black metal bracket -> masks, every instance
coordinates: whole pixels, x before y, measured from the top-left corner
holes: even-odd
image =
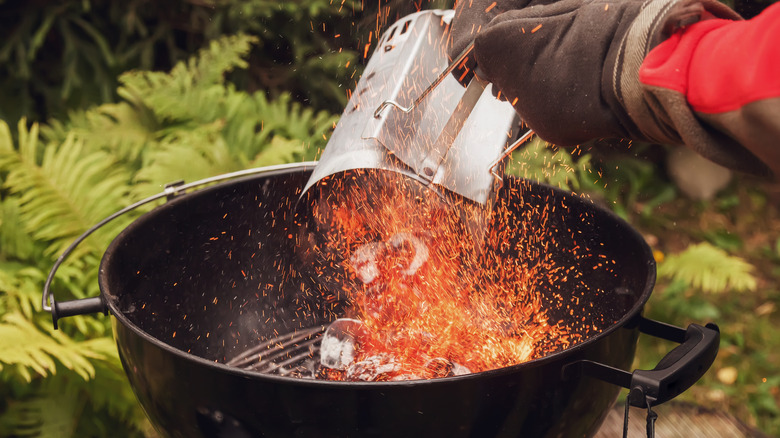
[[[178,196],[183,193],[178,189],[185,184],[185,180],[179,180],[164,185],[164,192],[166,199],[166,201],[170,201]]]
[[[59,302],[52,300],[51,313],[54,330],[58,329],[58,319],[70,316],[94,313],[99,313],[108,314],[108,308],[101,294],[100,296],[82,299],[65,301]]]

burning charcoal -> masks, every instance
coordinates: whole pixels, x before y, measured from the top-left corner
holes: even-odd
[[[395,357],[388,354],[379,354],[374,356],[369,357],[362,361],[353,363],[347,367],[345,376],[347,380],[356,381],[384,381],[391,380],[400,369],[400,365],[396,362]]]
[[[406,249],[410,244],[414,250],[414,255],[403,273],[408,276],[414,275],[425,263],[429,257],[429,251],[427,246],[422,240],[411,234],[407,233],[397,233],[391,238],[389,243],[392,245],[393,249],[398,250]]]
[[[438,357],[429,360],[425,365],[425,369],[431,372],[431,377],[434,378],[449,377],[453,375],[453,363],[445,358]]]
[[[358,279],[365,284],[369,284],[376,280],[383,272],[378,265],[378,261],[385,261],[393,253],[409,253],[411,259],[403,267],[402,273],[407,276],[414,276],[429,258],[429,251],[427,245],[419,238],[412,234],[402,232],[394,235],[386,242],[371,242],[361,245],[352,255],[350,262]]]
[[[423,378],[415,374],[400,374],[402,375],[397,375],[390,378],[389,380],[392,381],[403,381],[418,380],[422,380]]]
[[[437,357],[429,360],[425,365],[425,369],[429,371],[432,375],[430,376],[433,378],[449,377],[469,374],[472,372],[466,367],[441,357]]]
[[[360,343],[360,339],[365,336],[365,328],[363,323],[359,320],[346,318],[340,318],[331,323],[323,335],[320,348],[320,362],[322,366],[337,370],[345,370],[348,366],[354,362],[355,353]]]
[[[376,261],[378,253],[384,248],[384,244],[377,242],[371,242],[360,246],[354,253],[350,261],[356,275],[364,284],[368,284],[372,282],[380,275],[380,271],[377,265]]]

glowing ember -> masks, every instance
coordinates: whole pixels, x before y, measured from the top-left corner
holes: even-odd
[[[440,195],[411,179],[389,172],[361,173],[357,175],[330,178],[322,184],[319,198],[315,200],[313,214],[316,232],[309,233],[309,239],[320,239],[307,248],[316,254],[321,266],[318,273],[328,287],[339,286],[350,298],[349,320],[337,320],[336,335],[322,341],[332,349],[323,356],[323,364],[329,368],[320,377],[341,380],[403,380],[442,377],[482,371],[518,364],[567,347],[593,328],[582,329],[548,321],[548,307],[562,305],[541,290],[575,281],[578,275],[573,266],[558,266],[552,256],[555,241],[545,230],[548,207],[527,208],[522,215],[498,206],[485,244],[491,250],[477,253],[471,236],[465,231],[464,220]]]

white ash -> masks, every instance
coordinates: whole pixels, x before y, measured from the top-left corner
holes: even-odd
[[[464,366],[445,358],[438,357],[429,360],[425,365],[426,369],[433,373],[434,378],[457,376],[471,374],[470,369]]]
[[[395,357],[391,355],[382,353],[374,356],[369,357],[362,361],[356,362],[347,367],[345,375],[347,380],[358,381],[369,381],[390,380],[391,376],[399,371],[400,366],[396,361]]]
[[[377,254],[385,245],[378,242],[372,242],[360,246],[353,254],[350,261],[356,275],[364,284],[368,284],[374,281],[379,276],[380,272],[378,265],[377,267],[376,258]]]
[[[320,362],[322,366],[336,370],[344,370],[355,361],[355,354],[360,342],[361,337],[364,336],[365,330],[363,322],[355,319],[345,318],[341,318],[334,321],[326,330],[322,337],[320,348]]]
[[[353,254],[350,261],[357,277],[365,284],[370,284],[380,276],[381,272],[380,268],[377,263],[384,253],[391,251],[398,251],[410,246],[414,249],[414,254],[411,260],[402,272],[406,276],[413,276],[425,263],[430,258],[428,248],[424,241],[410,233],[397,233],[385,242],[371,242],[360,246]]]
[[[422,240],[411,234],[407,233],[397,233],[390,239],[390,243],[395,250],[402,249],[405,243],[410,243],[414,249],[414,257],[407,267],[403,272],[405,275],[410,276],[414,275],[420,267],[422,267],[429,257],[429,251],[427,245]]]

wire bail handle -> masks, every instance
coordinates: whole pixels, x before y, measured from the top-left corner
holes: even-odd
[[[57,259],[51,269],[44,284],[42,296],[42,309],[52,314],[53,325],[56,330],[58,327],[57,320],[62,317],[101,312],[106,314],[108,310],[102,296],[59,302],[55,300],[51,290],[51,285],[60,266],[76,248],[80,244],[96,231],[115,219],[146,204],[162,198],[170,200],[192,188],[215,182],[241,177],[272,172],[302,165],[315,166],[317,162],[303,162],[249,169],[229,173],[203,179],[188,184],[178,181],[166,185],[164,191],[134,203],[120,210],[105,218],[87,230],[72,242]]]

